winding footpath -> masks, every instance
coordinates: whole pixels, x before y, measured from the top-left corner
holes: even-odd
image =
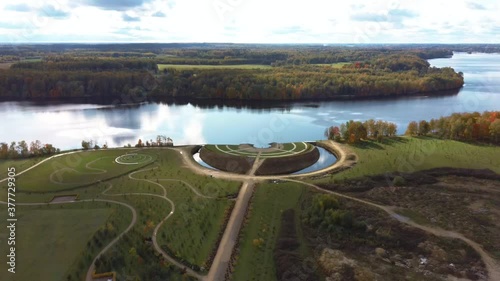
[[[156,251],[160,253],[166,260],[179,268],[185,271],[187,274],[200,280],[204,278],[204,276],[180,263],[177,260],[166,253],[157,242],[157,237],[158,231],[161,227],[175,212],[175,204],[172,200],[167,197],[167,191],[166,187],[159,183],[150,180],[144,179],[139,179],[134,177],[135,174],[142,172],[153,170],[159,167],[155,167],[153,168],[145,169],[130,173],[128,176],[131,180],[144,181],[158,186],[163,190],[163,195],[154,194],[150,193],[132,193],[110,194],[105,193],[113,187],[111,186],[102,193],[103,195],[112,196],[123,196],[127,195],[146,196],[152,196],[160,198],[166,200],[171,206],[171,210],[168,215],[161,220],[157,225],[153,231],[152,239],[153,245]],[[187,185],[192,190],[196,190],[191,185]],[[205,198],[211,198],[213,197],[202,196]],[[196,195],[200,194],[199,192],[195,192]],[[177,181],[172,179],[166,179],[168,180]],[[184,181],[178,180],[182,183]]]
[[[419,229],[436,236],[461,240],[470,246],[479,253],[485,265],[488,272],[489,280],[495,281],[500,279],[500,264],[487,253],[480,244],[466,237],[460,233],[444,229],[437,227],[433,227],[419,224],[406,217],[400,215],[395,212],[393,207],[381,205],[368,201],[333,191],[324,189],[316,185],[298,180],[288,179],[287,181],[295,182],[303,184],[322,192],[332,194],[336,196],[348,199],[380,209],[387,213],[391,217],[399,221],[400,222]]]
[[[54,155],[43,160],[24,170],[18,173],[16,173],[16,176],[19,176],[29,171],[46,162],[52,159],[59,157],[76,153],[83,152],[81,151],[71,151],[73,152],[68,152]],[[7,181],[8,178],[6,178],[0,180],[0,183],[6,181]]]
[[[332,141],[327,141],[322,143],[328,151],[329,150],[337,155],[338,160],[334,165],[322,170],[300,175],[272,176],[255,176],[251,173],[244,175],[232,174],[220,171],[216,171],[203,167],[187,157],[186,153],[181,153],[184,161],[187,166],[197,173],[211,175],[214,177],[232,180],[239,180],[248,181],[253,180],[258,181],[278,179],[286,181],[294,182],[308,186],[322,192],[332,194],[346,199],[351,200],[380,209],[387,213],[390,217],[410,226],[417,228],[433,235],[443,237],[461,240],[477,251],[485,264],[488,274],[489,280],[493,281],[500,280],[500,265],[498,261],[494,259],[485,251],[481,245],[474,241],[457,232],[442,229],[442,228],[418,224],[410,219],[397,214],[391,206],[385,206],[344,194],[321,188],[314,184],[299,180],[301,178],[321,175],[347,165],[347,154],[344,147]],[[227,248],[235,247],[230,241],[221,241],[218,252],[230,251]],[[222,267],[227,266],[222,263],[218,264],[214,263],[209,271],[219,272],[223,269],[216,267]],[[209,274],[208,281],[218,281],[224,279],[217,279],[218,276]],[[232,216],[239,212],[243,212],[246,210],[234,209]],[[252,167],[252,171],[257,170]]]
[[[487,269],[489,280],[500,280],[500,264],[494,259],[476,242],[471,240],[460,233],[426,225],[421,225],[405,217],[398,215],[391,206],[385,206],[344,194],[324,189],[314,184],[299,180],[308,177],[321,175],[353,164],[347,160],[345,148],[331,141],[323,142],[323,146],[337,155],[337,163],[327,168],[306,174],[277,176],[255,176],[255,172],[264,161],[259,159],[260,153],[256,158],[250,171],[245,175],[233,174],[206,168],[198,165],[187,151],[181,148],[172,148],[180,153],[184,164],[196,174],[209,175],[216,178],[243,182],[234,207],[220,243],[208,275],[204,276],[186,267],[161,249],[157,241],[157,233],[161,226],[175,213],[175,203],[167,197],[167,188],[158,182],[133,177],[135,174],[159,168],[158,167],[132,172],[128,176],[131,180],[144,181],[158,186],[163,190],[162,195],[147,193],[133,193],[111,194],[106,193],[114,187],[110,185],[102,194],[106,196],[124,196],[128,195],[143,196],[152,196],[164,199],[171,205],[171,212],[160,221],[153,231],[152,239],[155,250],[162,254],[164,258],[174,265],[185,270],[188,275],[203,281],[219,281],[224,280],[234,246],[237,241],[239,232],[243,223],[245,213],[248,207],[251,196],[254,189],[255,182],[278,179],[302,184],[320,191],[358,202],[384,211],[392,218],[400,222],[422,230],[433,235],[450,238],[459,239],[466,243],[479,253]],[[105,202],[122,205],[130,209],[132,213],[132,220],[127,228],[105,247],[100,252],[94,259],[87,273],[86,281],[92,281],[95,261],[115,244],[124,235],[130,231],[137,221],[137,212],[131,205],[118,201],[103,199],[91,199],[78,201],[47,203],[22,203],[16,205],[27,205],[68,204],[86,202]],[[180,182],[191,190],[197,196],[214,199],[204,195],[191,185],[183,180],[171,179],[158,179],[158,181],[171,181]],[[81,152],[77,151],[55,155],[43,160],[17,174],[18,176],[56,157]],[[0,204],[8,204],[1,200]],[[0,183],[8,179],[4,178]]]

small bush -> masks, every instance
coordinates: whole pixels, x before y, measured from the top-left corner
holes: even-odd
[[[392,182],[394,186],[402,186],[406,184],[406,182],[404,178],[400,176],[396,176],[396,178],[395,176]]]

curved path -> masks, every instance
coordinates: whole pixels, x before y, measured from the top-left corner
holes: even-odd
[[[96,172],[81,172],[75,169],[69,168],[63,168],[55,171],[50,174],[49,178],[50,182],[58,185],[77,184],[86,184],[83,182],[71,182],[67,183],[55,180],[54,177],[56,174],[62,171],[72,171],[79,174],[88,175],[97,175],[106,173],[109,171],[102,169],[90,167],[90,163],[91,164],[105,158],[110,158],[108,157],[102,157],[89,162],[85,165],[86,169],[91,170],[98,171]]]
[[[459,239],[461,240],[470,246],[480,254],[481,258],[485,264],[488,274],[490,280],[500,280],[500,264],[487,253],[480,244],[466,237],[460,233],[443,229],[438,227],[433,227],[419,224],[406,217],[400,215],[395,212],[393,207],[381,205],[365,200],[329,190],[324,189],[316,185],[298,180],[288,179],[288,181],[300,183],[311,187],[319,191],[331,194],[374,207],[384,211],[393,218],[403,223],[437,236],[449,238]]]
[[[500,280],[500,264],[487,253],[480,244],[466,237],[460,233],[439,228],[418,224],[410,219],[397,214],[392,207],[381,205],[344,194],[325,189],[313,184],[296,179],[307,177],[320,175],[332,171],[345,165],[347,154],[344,150],[344,147],[331,141],[323,142],[324,147],[337,155],[338,160],[334,165],[322,170],[299,175],[273,176],[255,176],[251,173],[244,175],[233,174],[206,168],[199,165],[192,159],[190,159],[189,154],[181,152],[185,164],[194,171],[201,174],[207,174],[219,178],[248,181],[251,180],[259,180],[280,179],[306,185],[322,192],[328,193],[380,209],[384,211],[393,218],[400,222],[422,230],[433,235],[449,238],[460,239],[479,253],[485,265],[488,272],[489,280]],[[225,251],[229,251],[225,247],[233,248],[235,244],[223,244],[224,241],[221,241],[218,252]],[[219,264],[214,263],[210,271],[218,272],[222,271],[220,267],[227,267],[227,265]],[[215,275],[209,274],[208,280],[219,281]],[[244,210],[234,210],[232,215],[236,212],[244,212]],[[227,228],[231,227],[228,224]]]
[[[112,247],[116,243],[127,233],[129,232],[136,223],[137,219],[137,213],[135,209],[130,205],[126,203],[117,201],[100,199],[96,199],[93,201],[111,202],[122,205],[127,207],[131,210],[133,215],[132,220],[127,228],[98,253],[92,262],[87,272],[86,279],[84,280],[88,281],[92,281],[93,280],[92,276],[95,270],[95,263],[100,256],[102,255]]]
[[[132,219],[128,227],[114,239],[104,248],[98,253],[92,262],[87,272],[85,280],[87,281],[91,281],[93,280],[92,276],[94,272],[95,268],[95,262],[99,257],[113,246],[117,242],[127,233],[128,233],[135,224],[137,220],[137,213],[135,209],[130,205],[126,203],[112,200],[98,199],[89,199],[87,200],[83,200],[67,202],[41,203],[17,203],[16,206],[38,206],[45,205],[68,204],[73,204],[85,202],[105,202],[114,204],[118,204],[126,207],[130,209],[132,213]],[[8,202],[0,201],[0,205],[6,205]]]
[[[128,154],[117,156],[114,161],[119,164],[126,165],[137,165],[144,164],[154,159],[149,155],[143,155],[148,157],[144,158],[141,158],[141,163],[137,162],[125,162],[121,161],[121,158],[125,156],[131,156],[138,155],[135,153],[128,153]],[[145,159],[147,160],[144,160]]]
[[[351,154],[345,146],[331,141],[321,142],[321,146],[337,156],[337,161],[331,166],[316,171],[300,174],[284,175],[262,176],[256,176],[250,173],[245,175],[229,173],[227,172],[207,168],[200,165],[194,160],[192,156],[186,149],[174,148],[172,149],[179,151],[184,162],[190,169],[198,174],[205,175],[210,175],[217,178],[230,180],[241,181],[249,180],[253,181],[277,179],[304,178],[322,175],[336,170],[342,168],[350,167],[352,162],[347,159],[348,154]]]
[[[49,179],[50,182],[57,185],[65,185],[82,184],[86,184],[83,182],[68,182],[66,183],[56,179],[54,179],[58,173],[62,172],[63,173],[67,171],[73,172],[82,175],[90,175],[95,174],[93,173],[86,173],[75,170],[77,169],[67,168],[62,168],[60,169],[55,171],[50,174]],[[94,173],[96,174],[100,174],[101,173]],[[62,179],[62,175],[60,178]]]
[[[146,171],[150,169],[129,173],[129,179],[146,181],[159,186],[163,189],[163,195],[144,193],[104,194],[112,188],[112,186],[105,190],[103,194],[109,196],[139,195],[160,197],[168,201],[172,207],[172,211],[158,224],[154,230],[152,239],[155,249],[162,254],[165,258],[178,267],[186,269],[186,273],[200,280],[219,281],[225,274],[232,251],[251,195],[254,181],[274,179],[281,179],[306,185],[315,189],[377,208],[382,210],[398,221],[437,236],[459,239],[465,242],[479,253],[486,267],[490,280],[500,280],[500,264],[488,254],[479,244],[456,232],[419,224],[394,212],[393,207],[381,205],[344,194],[324,189],[316,185],[297,179],[313,176],[321,175],[335,170],[346,165],[347,154],[344,147],[331,141],[322,142],[324,148],[335,153],[338,159],[335,164],[327,168],[317,171],[299,175],[269,176],[255,176],[253,173],[262,162],[257,157],[250,172],[246,175],[231,174],[202,167],[195,162],[187,151],[177,148],[172,148],[180,153],[186,166],[198,174],[209,175],[219,178],[244,182],[239,194],[233,211],[217,251],[216,256],[210,269],[208,276],[203,276],[187,268],[166,254],[159,246],[156,240],[157,231],[173,213],[176,205],[166,196],[167,192],[164,186],[154,181],[134,178],[135,173]],[[101,251],[96,257],[87,275],[92,273],[94,264],[98,257],[114,245],[120,238],[132,228],[136,221],[136,212],[133,207],[125,203],[118,201],[99,199],[69,202],[51,203],[26,203],[17,205],[31,205],[62,204],[95,201],[108,202],[123,205],[132,210],[133,220],[127,229]],[[32,169],[53,158],[74,153],[81,152],[77,151],[54,155],[17,174],[18,176]],[[161,179],[167,181],[179,181],[186,185],[197,195],[207,198],[200,193],[191,185],[181,180],[169,179]],[[1,205],[7,203],[0,200]],[[0,183],[8,179],[4,178]]]
[[[187,267],[179,262],[174,258],[167,254],[160,246],[157,241],[157,235],[158,231],[163,224],[174,214],[175,210],[175,203],[171,199],[167,197],[167,192],[166,187],[159,183],[150,180],[144,179],[139,179],[132,176],[138,173],[153,170],[159,167],[155,167],[153,168],[140,170],[129,174],[128,177],[133,180],[144,181],[161,187],[163,191],[163,195],[154,194],[150,193],[132,193],[110,194],[104,194],[112,188],[112,185],[101,194],[108,196],[122,196],[127,195],[148,196],[152,196],[160,198],[166,200],[171,206],[171,210],[169,214],[158,223],[153,232],[152,239],[153,245],[156,251],[160,253],[169,262],[185,271],[189,275],[198,279],[203,279],[204,277],[192,269]],[[187,186],[194,190],[194,188],[190,185]],[[200,193],[195,192],[196,196]],[[209,198],[210,197],[202,196],[205,198]]]
[[[16,173],[16,176],[18,176],[23,174],[50,160],[55,158],[63,156],[81,152],[83,151],[71,151],[73,152],[68,152],[54,155],[43,160],[28,168],[18,173]],[[5,181],[9,178],[8,177],[0,180],[0,183]]]
[[[180,263],[161,249],[157,241],[157,233],[159,229],[175,212],[175,203],[167,197],[167,190],[163,185],[150,180],[134,178],[134,174],[158,168],[158,167],[136,171],[129,174],[128,177],[133,180],[145,181],[157,185],[161,187],[163,191],[163,195],[148,193],[133,193],[111,194],[106,193],[114,187],[111,185],[100,194],[107,196],[123,196],[127,195],[146,196],[154,196],[166,200],[172,206],[171,211],[156,227],[153,232],[152,240],[155,250],[162,254],[165,259],[176,266],[184,270],[189,275],[201,280],[206,278],[193,270]],[[89,199],[87,200],[83,200],[67,202],[59,202],[49,203],[45,202],[35,203],[18,203],[15,205],[24,206],[35,206],[57,204],[69,204],[85,202],[105,202],[122,205],[130,209],[132,213],[132,220],[127,228],[100,251],[93,260],[86,274],[86,281],[92,281],[93,277],[92,276],[95,270],[95,263],[97,259],[111,248],[117,242],[121,239],[121,237],[130,231],[137,221],[137,212],[131,205],[126,203],[112,200],[102,199]],[[182,183],[194,192],[198,196],[209,199],[213,199],[216,197],[210,197],[202,194],[194,187],[185,181],[173,179],[160,179],[158,180],[171,181],[177,181]],[[23,171],[17,174],[16,177],[53,158],[55,157],[50,157]],[[87,166],[90,164],[101,159],[100,158],[87,163],[86,167],[91,169],[98,170]],[[100,172],[90,174],[99,174],[104,173],[107,171],[99,169]],[[75,152],[56,155],[59,156],[70,154]],[[8,203],[0,200],[0,204],[6,204]],[[7,178],[0,181],[0,182],[7,181]]]

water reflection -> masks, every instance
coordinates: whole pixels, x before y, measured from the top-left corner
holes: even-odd
[[[334,164],[337,160],[336,156],[331,153],[325,149],[321,147],[317,147],[320,153],[320,157],[316,163],[302,170],[298,171],[292,174],[302,174],[320,170],[328,167]]]
[[[317,171],[328,167],[334,164],[337,160],[337,158],[331,153],[325,149],[321,147],[317,147],[320,153],[320,157],[316,163],[302,170],[298,171],[292,174],[302,174]],[[202,166],[210,169],[217,170],[217,169],[204,162],[199,155],[199,151],[193,155],[193,157],[196,162]]]
[[[251,143],[258,147],[263,147],[273,142],[315,141],[323,138],[324,130],[330,126],[339,126],[349,120],[379,119],[397,123],[398,133],[403,134],[409,121],[435,118],[455,112],[497,110],[500,103],[500,55],[469,55],[457,54],[451,59],[439,59],[430,61],[433,66],[451,66],[465,74],[466,86],[457,94],[438,96],[346,101],[327,101],[286,103],[280,102],[243,102],[201,101],[191,102],[179,100],[169,100],[133,105],[118,105],[108,101],[89,101],[85,104],[56,102],[50,104],[33,102],[0,102],[0,110],[3,118],[0,124],[0,142],[40,140],[45,143],[51,143],[62,149],[79,148],[82,140],[95,140],[101,145],[106,142],[110,147],[136,144],[138,140],[155,140],[157,135],[164,135],[173,139],[175,145],[186,144],[223,143],[230,144]]]
[[[193,157],[196,162],[202,166],[210,169],[217,170],[217,169],[211,166],[202,160],[199,154],[199,152],[198,152],[194,154]]]

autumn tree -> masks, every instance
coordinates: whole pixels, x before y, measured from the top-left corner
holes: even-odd
[[[25,158],[29,156],[30,156],[28,144],[27,145],[26,141],[23,140],[19,142],[18,143],[16,150],[18,151],[19,155],[21,158]]]
[[[327,137],[327,139],[338,141],[340,140],[341,136],[340,132],[340,128],[336,126],[331,126],[325,130],[325,137]]]
[[[430,131],[430,123],[425,120],[421,120],[418,125],[418,135],[427,135]]]
[[[490,131],[490,134],[493,141],[498,143],[499,141],[500,143],[500,119],[494,119],[496,120],[492,122],[489,127]]]
[[[413,122],[410,122],[405,133],[407,135],[416,135],[418,132],[418,123],[415,121],[411,121]]]
[[[30,142],[30,146],[29,150],[31,154],[31,155],[38,156],[42,153],[41,152],[42,145],[41,141],[38,140]]]
[[[395,123],[389,122],[387,126],[387,130],[388,136],[392,137],[395,136],[396,136],[397,132],[397,125]]]
[[[140,138],[135,146],[136,147],[143,147],[144,146],[142,141]]]
[[[0,159],[6,159],[8,158],[9,150],[9,145],[6,143],[2,142],[1,144],[0,142]]]

